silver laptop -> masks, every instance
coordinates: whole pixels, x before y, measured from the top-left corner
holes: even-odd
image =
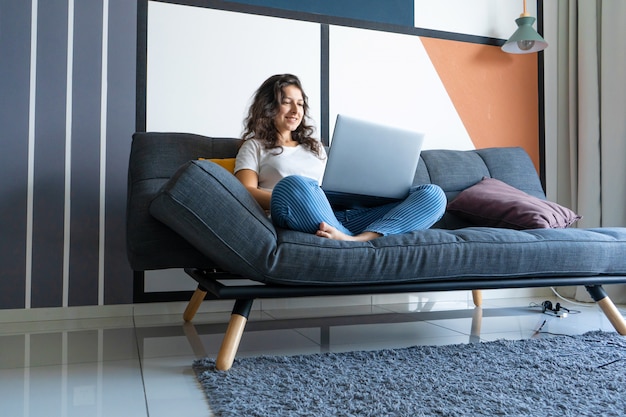
[[[345,116],[338,114],[329,151],[327,164],[322,182],[322,187],[332,205],[337,208],[354,208],[375,206],[406,198],[413,181],[424,139],[423,133],[402,129]]]

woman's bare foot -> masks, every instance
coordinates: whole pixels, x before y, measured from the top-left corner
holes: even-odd
[[[367,231],[355,236],[348,235],[325,223],[325,222],[321,222],[319,228],[319,229],[316,233],[317,236],[336,240],[353,241],[367,241],[383,236],[380,234],[375,232],[371,232]]]

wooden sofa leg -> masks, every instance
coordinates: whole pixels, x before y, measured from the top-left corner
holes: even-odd
[[[216,369],[222,371],[226,371],[231,368],[237,352],[245,326],[247,322],[254,299],[236,300],[226,332],[216,359]]]
[[[592,286],[586,286],[587,291],[600,307],[615,329],[620,335],[626,336],[626,321],[604,290],[601,285],[596,285]]]
[[[482,291],[480,290],[472,290],[472,296],[475,307],[478,307],[482,306]]]
[[[183,314],[183,318],[185,322],[190,322],[194,317],[199,308],[203,301],[207,293],[202,287],[198,286],[191,298]]]

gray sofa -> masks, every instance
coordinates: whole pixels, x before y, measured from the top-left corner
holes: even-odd
[[[253,300],[257,298],[459,290],[473,290],[475,304],[480,305],[480,289],[539,287],[583,284],[620,334],[626,334],[626,323],[602,288],[602,284],[626,283],[626,228],[598,228],[594,229],[498,227],[486,226],[450,210],[430,229],[402,235],[389,236],[362,243],[336,241],[274,227],[261,208],[232,174],[215,163],[201,158],[233,158],[239,142],[231,138],[213,138],[181,133],[136,133],[133,138],[130,160],[127,217],[128,260],[135,271],[182,267],[199,284],[184,314],[185,320],[191,320],[208,291],[213,297],[236,300],[230,323],[217,359],[218,369],[228,369],[232,364]],[[493,148],[472,151],[428,150],[422,152],[414,183],[435,183],[442,187],[450,201],[485,178],[495,178],[534,198],[546,201],[535,167],[521,148]],[[252,281],[240,285],[242,277]]]

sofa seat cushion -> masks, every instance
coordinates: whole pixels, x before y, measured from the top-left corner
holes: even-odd
[[[151,213],[225,270],[265,283],[300,285],[327,285],[399,283],[478,277],[502,280],[511,277],[626,275],[626,258],[623,253],[626,242],[626,228],[576,229],[535,229],[522,231],[487,227],[471,227],[454,230],[432,229],[384,237],[367,242],[347,242],[330,240],[295,231],[276,229],[261,208],[234,176],[210,161],[193,161],[183,166],[166,184],[150,206]]]
[[[626,261],[622,254],[626,240],[626,228],[578,229],[538,229],[522,231],[483,227],[471,227],[458,230],[430,229],[403,235],[388,236],[364,243],[321,241],[317,237],[291,231],[279,231],[277,254],[280,259],[265,278],[268,282],[290,284],[327,284],[399,283],[466,278],[492,278],[496,280],[518,277],[620,275],[626,274]]]

